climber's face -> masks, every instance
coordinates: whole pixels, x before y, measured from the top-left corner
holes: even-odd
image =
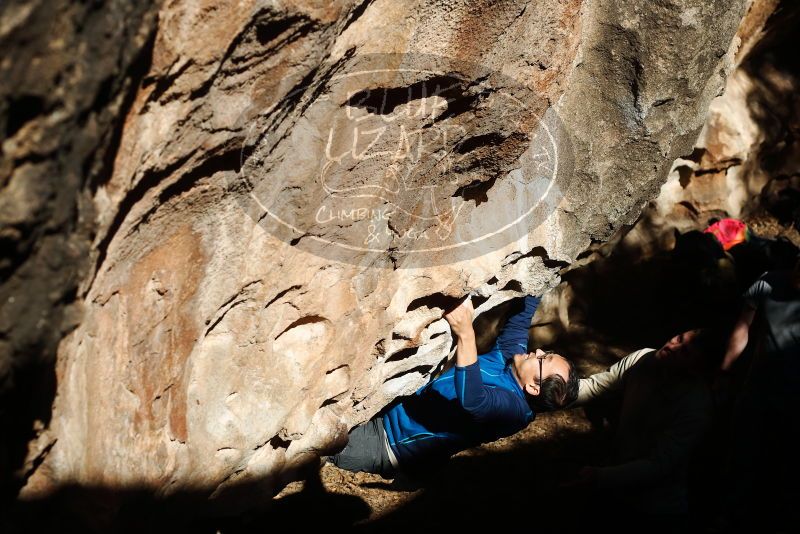
[[[538,349],[534,352],[514,355],[513,360],[514,373],[519,383],[528,394],[535,396],[540,395],[542,382],[549,377],[557,374],[567,383],[569,379],[570,364],[565,358],[558,354]]]

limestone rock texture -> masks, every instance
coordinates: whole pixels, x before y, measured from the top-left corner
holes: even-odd
[[[173,0],[124,12],[122,1],[60,18],[63,29],[26,24],[52,7],[34,3],[4,6],[0,38],[19,43],[26,28],[40,32],[24,41],[42,48],[25,66],[3,58],[6,136],[3,146],[1,239],[17,248],[3,267],[2,368],[13,369],[24,357],[32,319],[19,311],[25,284],[31,284],[39,304],[54,343],[42,345],[41,361],[56,361],[53,405],[29,446],[21,498],[39,499],[65,485],[143,489],[160,498],[192,493],[225,509],[244,508],[269,500],[302,466],[341,444],[349,429],[425,383],[450,354],[452,339],[441,313],[458,299],[472,293],[478,315],[522,294],[541,294],[559,283],[558,270],[572,263],[591,243],[604,241],[637,219],[645,203],[657,195],[676,158],[690,154],[712,99],[720,94],[742,40],[735,35],[750,2],[672,0],[422,1],[366,0],[239,2]],[[87,55],[80,64],[43,66],[35,59],[57,48]],[[54,75],[47,94],[23,91],[7,81]],[[86,27],[95,18],[109,30],[103,45]],[[43,248],[48,242],[73,253],[61,261]],[[57,330],[54,310],[73,318],[67,329]],[[68,290],[48,302],[48,283]],[[19,113],[20,97],[37,105]],[[385,236],[383,246],[355,246]]]
[[[0,427],[0,493],[14,492],[31,467],[22,468],[28,441],[49,423],[55,387],[55,358],[58,342],[80,322],[84,299],[78,295],[78,286],[87,276],[91,251],[97,228],[93,196],[100,183],[109,175],[119,143],[120,126],[150,62],[153,38],[157,27],[157,9],[153,2],[76,3],[67,1],[11,1],[0,4],[0,143]]]
[[[800,83],[800,63],[793,46],[800,15],[798,4],[776,1],[753,3],[736,35],[742,41],[735,57],[735,68],[729,76],[723,94],[713,99],[706,114],[706,121],[691,151],[676,159],[657,197],[650,201],[633,227],[625,227],[604,243],[595,243],[562,273],[562,282],[545,296],[535,319],[542,327],[531,330],[536,342],[543,345],[559,344],[572,353],[585,355],[606,350],[615,343],[623,346],[620,354],[609,354],[579,362],[585,374],[600,371],[636,347],[660,343],[678,331],[704,323],[708,318],[739,309],[738,297],[767,267],[762,260],[728,258],[712,268],[694,266],[687,272],[673,255],[682,233],[704,230],[714,220],[726,217],[742,219],[756,236],[772,241],[770,257],[771,268],[792,268],[800,241],[800,166],[797,136],[800,113],[797,94]]]
[[[742,43],[735,58],[736,66],[726,82],[724,92],[711,101],[705,123],[691,151],[676,159],[658,195],[642,213],[639,221],[601,246],[603,252],[594,259],[606,256],[614,245],[637,250],[641,258],[652,257],[656,251],[669,251],[675,244],[675,233],[706,229],[712,219],[731,217],[742,219],[759,236],[772,240],[781,239],[800,248],[800,214],[797,210],[800,187],[797,138],[799,109],[797,94],[800,66],[790,44],[800,18],[800,9],[790,3],[772,1],[753,4],[737,33]]]
[[[798,60],[791,51],[790,43],[800,16],[797,6],[786,4],[780,7],[750,44],[742,50],[736,68],[727,81],[724,94],[712,101],[706,123],[691,154],[677,160],[655,203],[652,219],[683,231],[704,226],[711,216],[742,218],[760,236],[773,239],[784,238],[800,247],[800,214],[796,210],[800,188],[796,133],[798,129]]]

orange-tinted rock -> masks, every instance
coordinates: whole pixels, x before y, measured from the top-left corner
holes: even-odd
[[[542,2],[362,2],[245,4],[208,1],[167,3],[161,6],[150,66],[128,108],[110,174],[97,179],[87,209],[96,231],[77,296],[84,306],[83,320],[60,343],[57,360],[57,392],[50,425],[31,450],[55,443],[22,492],[30,499],[64,483],[145,488],[161,496],[190,489],[237,508],[269,498],[307,459],[341,444],[345,430],[371,417],[395,397],[415,391],[449,353],[451,338],[442,311],[470,291],[479,298],[478,314],[522,293],[541,294],[558,283],[557,269],[572,262],[593,241],[607,240],[623,225],[632,223],[664,182],[673,159],[690,151],[711,99],[720,91],[737,48],[733,38],[744,10],[745,0],[710,2]]]

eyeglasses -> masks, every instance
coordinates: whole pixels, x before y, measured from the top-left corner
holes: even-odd
[[[543,380],[543,360],[555,352],[551,351],[546,351],[542,354],[536,356],[539,363],[539,371],[538,384],[539,388],[542,388]]]

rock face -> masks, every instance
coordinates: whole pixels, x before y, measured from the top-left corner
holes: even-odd
[[[740,41],[734,37],[747,6],[744,0],[706,2],[672,1],[416,2],[372,1],[232,3],[171,1],[158,8],[157,32],[151,48],[138,43],[149,61],[111,144],[99,133],[87,145],[110,147],[108,172],[77,176],[66,193],[72,211],[90,230],[66,229],[59,243],[76,240],[86,253],[56,271],[81,274],[74,298],[82,308],[81,323],[60,341],[56,362],[57,389],[49,426],[31,446],[24,498],[37,498],[65,484],[115,488],[140,487],[161,497],[192,491],[227,508],[248,506],[275,493],[303,463],[341,442],[349,427],[367,419],[396,397],[414,391],[449,354],[451,339],[441,312],[458,298],[473,292],[478,314],[525,292],[539,294],[558,283],[557,269],[572,262],[593,241],[603,241],[637,218],[644,203],[657,195],[674,159],[691,151],[711,99],[720,93]],[[22,126],[3,145],[4,164],[13,174],[3,184],[3,231],[13,226],[12,195],[38,195],[23,177],[31,164],[10,154],[20,146],[38,144],[35,128]],[[19,253],[1,290],[8,291],[37,255]],[[95,125],[77,122],[53,141],[60,151]],[[109,77],[111,89],[91,87],[87,93],[125,95],[119,84],[136,82],[134,77]],[[19,220],[65,228],[52,213],[18,215]],[[3,332],[14,332],[25,318],[4,309]],[[126,23],[146,28],[146,7]],[[45,105],[40,121],[55,120]],[[52,276],[37,270],[39,284]],[[35,161],[56,161],[47,153]]]
[[[691,151],[676,160],[658,195],[644,211],[637,224],[596,249],[604,250],[595,257],[607,256],[614,244],[643,258],[652,257],[655,252],[671,250],[675,243],[675,231],[704,230],[713,218],[732,217],[742,219],[759,236],[770,239],[781,239],[800,247],[800,213],[797,208],[800,197],[800,168],[797,157],[799,147],[795,134],[800,114],[796,96],[800,78],[800,62],[790,46],[800,15],[800,8],[793,4],[771,1],[753,4],[737,35],[743,41],[736,56],[736,67],[727,80],[723,94],[713,99],[709,107],[705,123]]]
[[[728,311],[732,322],[739,308],[739,295],[767,268],[792,268],[800,243],[800,165],[796,132],[800,115],[797,96],[800,83],[800,59],[794,52],[793,42],[800,17],[800,5],[773,1],[756,3],[749,10],[736,35],[742,42],[736,55],[736,67],[727,80],[724,93],[711,101],[704,126],[692,150],[676,160],[658,196],[649,204],[633,227],[624,229],[607,242],[594,244],[562,276],[561,284],[546,295],[536,317],[542,327],[531,330],[538,343],[563,347],[566,353],[596,356],[580,362],[586,374],[604,369],[628,351],[640,346],[656,346],[676,333],[708,322],[710,318],[723,318]],[[732,259],[709,265],[696,256],[688,262],[686,248],[676,254],[679,234],[706,229],[712,220],[727,217],[740,218],[759,237],[773,240],[767,257],[740,251]],[[621,354],[602,354],[607,346],[615,343],[625,347]]]
[[[156,9],[152,2],[110,1],[103,5],[65,1],[11,1],[0,4],[0,120],[0,344],[0,490],[5,495],[10,474],[21,465],[35,428],[40,429],[49,421],[55,386],[54,364],[57,344],[80,320],[83,297],[77,294],[79,284],[88,274],[90,252],[96,229],[93,195],[109,174],[119,142],[119,126],[149,65],[157,22]]]
[[[691,154],[677,160],[657,200],[651,219],[683,231],[705,226],[710,216],[727,216],[743,218],[760,236],[771,238],[784,237],[800,247],[800,213],[797,208],[800,191],[799,169],[797,157],[800,148],[794,132],[798,129],[797,89],[799,84],[800,62],[791,49],[790,43],[800,16],[797,6],[786,4],[776,11],[763,30],[763,35],[756,35],[727,82],[724,94],[712,101],[706,123]],[[779,224],[769,224],[768,219]]]

